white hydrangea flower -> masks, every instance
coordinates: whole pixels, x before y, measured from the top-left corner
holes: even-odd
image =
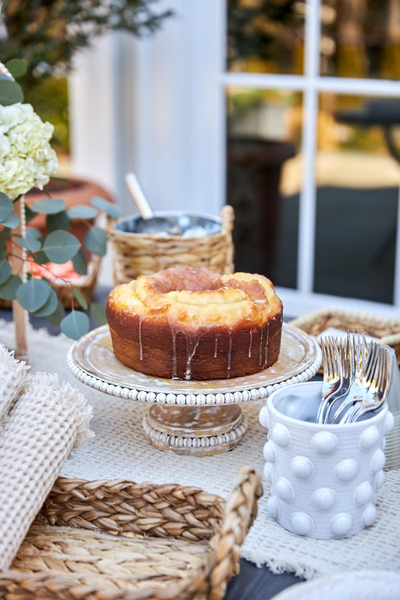
[[[53,134],[54,128],[49,122],[43,123],[39,116],[35,113],[31,105],[18,103],[8,106],[0,106],[0,190],[14,200],[37,186],[41,191],[49,181],[51,175],[55,173],[58,165],[56,153],[51,147],[49,142]]]

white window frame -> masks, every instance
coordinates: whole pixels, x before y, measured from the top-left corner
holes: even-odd
[[[306,0],[304,76],[226,72],[226,41],[227,9],[226,0],[161,0],[159,7],[173,8],[177,15],[166,22],[160,33],[140,41],[118,34],[113,34],[97,42],[92,49],[78,57],[78,68],[71,79],[70,93],[72,152],[77,174],[88,176],[110,186],[127,214],[132,213],[132,203],[123,181],[123,175],[130,170],[135,170],[155,209],[182,209],[218,213],[226,198],[226,89],[232,87],[300,91],[303,95],[303,133],[302,140],[303,170],[303,185],[300,198],[297,289],[277,288],[285,306],[286,314],[295,316],[323,306],[336,306],[398,317],[400,312],[400,205],[398,215],[393,305],[313,293],[316,208],[315,168],[318,98],[320,92],[400,98],[400,81],[327,77],[319,76],[320,0]]]
[[[300,199],[298,249],[297,289],[277,288],[283,300],[287,314],[301,314],[323,306],[340,306],[346,308],[384,313],[393,316],[398,316],[400,309],[400,180],[399,185],[398,217],[394,280],[394,303],[391,305],[321,294],[313,293],[314,279],[316,207],[316,174],[315,167],[318,107],[318,97],[320,92],[328,92],[342,94],[353,94],[359,96],[372,96],[400,98],[400,81],[330,77],[320,76],[320,0],[306,0],[304,75],[280,75],[228,72],[224,68],[220,80],[224,96],[228,87],[298,91],[303,93],[303,125],[302,132],[303,182]],[[226,15],[226,0],[220,0],[223,5]],[[222,38],[226,41],[226,30]],[[224,55],[223,60],[224,66],[226,62]],[[227,135],[224,130],[221,135]]]

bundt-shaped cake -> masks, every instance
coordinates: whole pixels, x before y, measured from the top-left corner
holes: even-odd
[[[205,268],[177,266],[150,276],[141,276],[136,280],[116,287],[109,295],[107,305],[107,316],[115,354],[120,361],[137,371],[164,378],[194,379],[198,380],[221,379],[252,374],[272,365],[279,356],[282,326],[282,304],[269,280],[263,276],[243,273],[222,276]]]

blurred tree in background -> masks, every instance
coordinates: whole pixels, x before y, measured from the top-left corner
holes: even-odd
[[[42,119],[51,121],[55,126],[54,146],[62,150],[68,150],[68,90],[66,76],[73,67],[73,59],[76,51],[89,47],[94,38],[110,31],[125,31],[140,37],[158,30],[165,19],[173,14],[171,10],[156,11],[157,0],[4,0],[0,21],[0,56],[3,63],[14,58],[20,58],[27,61],[27,71],[20,83],[24,91],[26,102],[32,103]]]
[[[227,54],[228,70],[267,73],[303,74],[305,0],[228,0],[227,4],[228,28],[228,45]]]

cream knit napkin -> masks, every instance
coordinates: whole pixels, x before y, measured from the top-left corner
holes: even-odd
[[[58,376],[44,373],[38,373],[31,376],[26,376],[23,386],[22,394],[11,408],[0,431],[0,571],[5,570],[9,567],[32,522],[41,508],[57,477],[63,464],[73,450],[94,434],[88,429],[93,409],[86,405],[85,397],[67,382],[59,386]]]
[[[19,396],[27,373],[30,368],[24,361],[19,361],[14,358],[14,352],[9,352],[4,346],[0,344],[0,427],[4,424],[4,420],[7,413]]]

